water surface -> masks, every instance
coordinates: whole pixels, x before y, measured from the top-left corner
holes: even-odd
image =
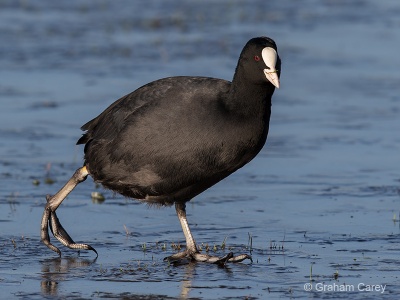
[[[191,299],[352,298],[359,299],[392,298],[399,293],[400,213],[399,133],[400,125],[399,72],[398,51],[400,44],[399,6],[396,1],[314,1],[270,3],[266,1],[96,1],[71,1],[63,3],[47,1],[2,1],[0,5],[0,189],[0,294],[2,298],[40,299],[63,298]],[[99,258],[89,252],[77,253],[62,246],[63,256],[59,258],[39,241],[39,226],[45,203],[45,195],[55,193],[82,164],[83,148],[74,144],[81,134],[79,128],[121,96],[152,80],[172,75],[202,75],[231,80],[240,50],[249,38],[266,34],[276,40],[283,63],[280,89],[274,95],[269,138],[265,147],[253,162],[188,203],[188,218],[198,243],[220,256],[229,251],[252,254],[254,262],[230,265],[225,268],[201,264],[170,265],[162,260],[185,242],[173,208],[152,209],[99,188],[89,179],[74,190],[57,212],[64,226],[76,241],[90,243],[98,250]],[[317,291],[320,284],[356,287],[354,291]],[[100,191],[107,199],[101,204],[91,201],[92,191]],[[385,293],[364,290],[365,285],[386,285]],[[304,284],[312,282],[313,291],[305,291]],[[226,237],[226,249],[220,248]]]

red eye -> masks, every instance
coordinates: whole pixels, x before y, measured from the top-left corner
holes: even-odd
[[[261,60],[260,59],[260,57],[258,56],[254,56],[254,60],[257,61]]]

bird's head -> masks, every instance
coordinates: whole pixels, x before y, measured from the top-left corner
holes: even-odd
[[[281,87],[280,86],[280,80],[279,82],[280,73],[281,61],[277,52],[277,46],[273,40],[267,37],[258,37],[252,39],[248,41],[243,50],[241,56],[242,63],[246,65],[245,69],[250,73],[253,81],[260,82],[266,82],[266,80],[277,88]]]

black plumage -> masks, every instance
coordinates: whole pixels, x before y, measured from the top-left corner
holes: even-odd
[[[251,39],[242,50],[232,82],[216,78],[182,76],[165,78],[147,84],[113,103],[97,117],[82,126],[82,130],[86,131],[77,143],[84,144],[84,172],[81,177],[91,176],[105,187],[126,196],[157,205],[171,205],[175,203],[178,212],[186,207],[184,203],[215,184],[246,164],[256,156],[262,148],[267,138],[271,108],[271,98],[274,91],[279,85],[280,60],[275,42],[271,38],[261,37]],[[50,223],[54,212],[50,209]],[[70,238],[65,232],[64,239]],[[191,246],[191,252],[197,251]],[[76,181],[75,185],[85,179]]]

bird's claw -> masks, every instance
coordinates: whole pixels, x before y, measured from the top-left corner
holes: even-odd
[[[95,252],[97,257],[98,255],[97,251],[94,248],[88,244],[79,243],[75,243],[74,241],[63,227],[60,222],[55,212],[51,212],[50,215],[49,221],[49,225],[50,229],[53,234],[54,237],[64,245],[69,248],[71,249],[82,250],[90,250]],[[61,255],[61,251],[59,254]]]

